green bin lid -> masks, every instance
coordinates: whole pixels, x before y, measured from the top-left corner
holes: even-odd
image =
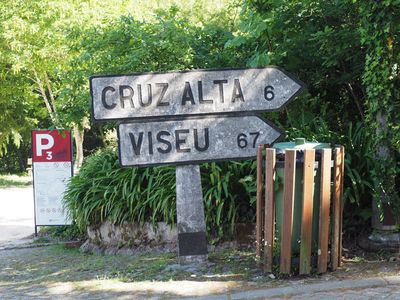
[[[308,149],[317,149],[330,148],[330,144],[328,143],[310,142],[306,142],[306,138],[297,138],[292,142],[285,142],[277,143],[273,145],[273,148],[280,150],[291,149],[303,150]]]

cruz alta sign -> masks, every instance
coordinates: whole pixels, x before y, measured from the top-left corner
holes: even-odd
[[[91,93],[93,102],[93,117],[95,121],[131,119],[154,117],[169,117],[251,112],[275,111],[280,109],[302,91],[302,84],[284,71],[275,67],[268,67],[258,69],[208,70],[159,73],[113,76],[93,76],[90,80]]]
[[[119,159],[121,166],[152,166],[168,164],[178,165],[176,169],[178,247],[180,262],[196,261],[207,256],[204,213],[199,166],[201,162],[255,158],[256,148],[262,144],[271,144],[281,137],[282,132],[272,124],[260,117],[255,113],[279,110],[296,97],[304,88],[303,84],[291,75],[276,67],[260,68],[209,70],[200,70],[158,73],[144,73],[128,75],[116,75],[94,76],[90,77],[90,88],[92,100],[92,114],[95,121],[118,120]]]

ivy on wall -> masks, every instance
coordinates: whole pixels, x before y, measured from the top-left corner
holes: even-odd
[[[394,0],[376,1],[372,0],[363,0],[358,2],[361,18],[360,31],[362,44],[366,49],[365,67],[362,79],[366,92],[366,123],[369,127],[376,151],[376,158],[372,174],[375,180],[375,199],[378,201],[378,205],[384,202],[391,204],[396,210],[400,212],[400,198],[398,190],[399,179],[400,139],[400,84],[399,72],[400,54],[400,0]]]

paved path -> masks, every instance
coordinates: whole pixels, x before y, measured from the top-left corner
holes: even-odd
[[[0,247],[11,243],[12,244],[24,242],[20,240],[30,236],[34,233],[34,214],[33,191],[32,185],[25,188],[14,188],[0,189]]]
[[[341,281],[336,280],[320,283],[269,289],[261,289],[253,291],[240,292],[231,294],[205,297],[198,297],[195,299],[208,300],[220,299],[223,300],[256,299],[313,299],[317,300],[330,299],[346,299],[350,300],[365,299],[400,299],[400,276],[389,276],[387,277],[379,277]]]

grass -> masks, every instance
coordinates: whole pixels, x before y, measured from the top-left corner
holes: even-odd
[[[208,263],[204,265],[179,265],[176,253],[150,253],[133,256],[107,255],[96,255],[80,253],[78,249],[68,249],[60,245],[55,245],[36,249],[23,249],[13,253],[11,261],[7,259],[0,260],[0,269],[8,269],[8,272],[0,272],[0,281],[10,281],[23,282],[27,280],[33,282],[45,280],[68,280],[68,278],[75,278],[75,280],[116,280],[123,282],[157,281],[162,282],[185,280],[206,281],[214,280],[223,281],[239,281],[256,279],[262,273],[257,266],[252,252],[232,250],[210,253]],[[14,275],[10,277],[10,271]]]
[[[259,275],[260,271],[255,262],[254,256],[252,252],[232,250],[228,250],[220,252],[214,252],[209,255],[209,264],[194,266],[195,265],[180,266],[177,262],[177,257],[175,253],[159,254],[146,254],[139,256],[137,260],[133,261],[127,265],[126,269],[122,270],[115,274],[110,274],[115,276],[116,279],[126,282],[134,282],[143,280],[158,281],[194,280],[199,281],[208,281],[213,278],[222,281],[235,280],[233,281],[250,280]]]
[[[29,294],[42,295],[51,295],[50,298],[59,298],[67,294],[72,298],[82,298],[83,294],[92,299],[111,299],[118,298],[124,293],[129,293],[130,298],[147,298],[151,295],[156,295],[160,299],[175,299],[179,296],[198,296],[224,292],[246,284],[247,280],[252,282],[251,289],[258,283],[272,282],[268,279],[262,282],[258,280],[261,273],[250,257],[255,257],[252,253],[230,250],[210,254],[209,263],[202,265],[179,265],[176,253],[150,253],[138,255],[97,255],[82,253],[77,249],[67,249],[59,244],[45,247],[6,250],[0,251],[0,293],[3,297],[13,299],[23,299]]]
[[[32,183],[32,178],[26,174],[17,175],[15,174],[1,174],[0,177],[0,188],[24,187],[30,186]]]
[[[390,262],[386,259],[381,261],[365,261],[358,259],[351,262],[345,262],[343,267],[334,272],[329,272],[323,275],[304,277],[273,277],[263,273],[255,260],[255,251],[232,249],[210,253],[208,263],[203,265],[179,265],[176,253],[149,253],[138,255],[95,255],[82,253],[77,249],[68,249],[61,245],[45,247],[7,250],[0,251],[0,295],[9,292],[14,296],[9,299],[21,299],[29,293],[44,294],[54,291],[54,298],[60,298],[60,292],[64,289],[73,297],[80,298],[81,293],[93,295],[95,300],[104,292],[104,299],[114,299],[128,292],[132,299],[136,296],[143,298],[154,295],[161,299],[176,299],[178,295],[191,296],[225,292],[229,290],[253,290],[259,288],[269,288],[311,283],[325,282],[329,280],[346,280],[380,276],[387,276],[398,275],[400,262]]]

